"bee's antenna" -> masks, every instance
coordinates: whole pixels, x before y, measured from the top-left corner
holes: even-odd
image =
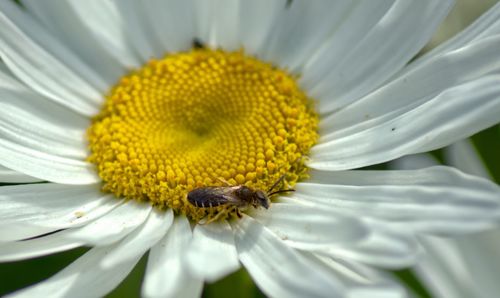
[[[282,182],[285,177],[286,174],[283,174],[271,187],[267,192],[269,193],[281,182]]]
[[[280,190],[269,193],[268,194],[269,197],[275,194],[287,192],[293,192],[296,190],[292,189],[286,189],[284,190]]]

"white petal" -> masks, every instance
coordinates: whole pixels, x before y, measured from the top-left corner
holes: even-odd
[[[0,164],[15,171],[20,172],[39,179],[54,182],[66,184],[91,184],[101,181],[92,164],[79,160],[54,155],[36,150],[20,145],[8,140],[0,139]]]
[[[13,224],[2,224],[2,228],[0,230],[0,243],[5,243],[15,241],[22,240],[30,238],[35,237],[56,231],[57,229],[55,228],[36,226],[29,223],[15,223]]]
[[[122,30],[125,32],[128,39],[143,62],[147,61],[154,57],[162,57],[165,53],[166,49],[163,48],[160,42],[155,34],[151,23],[148,22],[149,16],[148,17],[146,7],[140,3],[134,0],[113,0],[114,5],[118,11],[119,21],[123,26]]]
[[[499,273],[499,259],[498,254],[500,229],[450,239],[441,239],[433,237],[426,237],[421,240],[426,252],[425,258],[417,264],[416,272],[426,283],[434,293],[439,294],[443,297],[480,297],[484,298],[493,297],[498,293],[499,289],[498,279],[496,277]]]
[[[500,3],[498,3],[477,19],[468,27],[460,32],[455,36],[433,49],[420,58],[413,62],[411,64],[405,71],[407,71],[419,66],[434,57],[450,51],[456,50],[467,45],[467,44],[496,35],[500,34]]]
[[[468,140],[461,140],[443,149],[445,150],[444,158],[447,164],[451,165],[464,172],[473,175],[489,179],[490,177],[482,161],[478,155],[472,143]],[[390,163],[390,169],[402,169],[406,170],[411,169],[419,169],[441,164],[431,155],[429,154],[414,154],[416,155],[411,155],[400,158]]]
[[[37,182],[41,181],[40,179],[29,176],[15,171],[0,165],[0,182],[3,183],[22,183]]]
[[[330,247],[330,249],[322,251],[322,254],[337,258],[345,258],[350,259],[367,264],[379,267],[391,269],[399,269],[408,267],[416,263],[421,252],[420,247],[415,238],[406,231],[396,229],[387,225],[385,222],[367,218],[363,218],[363,221],[372,228],[370,236],[366,239],[360,242],[356,242],[351,245]]]
[[[110,244],[119,241],[129,234],[144,222],[147,218],[152,208],[149,204],[143,203],[138,203],[134,201],[128,201],[119,206],[96,220],[80,228],[73,229],[64,236],[68,239],[80,241],[93,246],[101,246]]]
[[[134,51],[129,39],[128,34],[126,34],[125,25],[119,15],[115,2],[110,1],[92,0],[84,1],[68,1],[78,18],[82,23],[94,36],[98,41],[99,44],[103,44],[106,49],[120,62],[125,66],[129,68],[136,68],[141,66],[141,62],[139,57]]]
[[[198,278],[209,282],[213,282],[237,270],[240,266],[231,228],[227,222],[221,223],[212,223],[208,225],[196,225],[193,234],[193,239],[190,244],[185,256],[185,261],[191,273]]]
[[[52,277],[44,281],[9,295],[6,297],[100,297],[105,295],[117,286],[129,273],[140,259],[138,258],[111,268],[107,269],[99,267],[99,262],[110,252],[116,247],[114,246],[106,246],[108,247],[93,248],[81,257],[64,269]]]
[[[10,142],[35,150],[62,157],[68,157],[83,160],[88,154],[86,147],[85,132],[90,120],[44,98],[40,95],[28,89],[4,70],[0,68],[0,136]]]
[[[41,24],[39,20],[30,15],[20,5],[10,2],[3,1],[6,3],[0,3],[0,9],[26,36],[48,53],[55,57],[70,68],[74,72],[78,74],[83,79],[98,90],[105,91],[106,86],[101,75],[81,60],[81,58],[66,46],[65,43],[56,36],[47,28]]]
[[[500,231],[497,229],[469,235],[443,239],[429,236],[418,238],[425,250],[425,254],[416,265],[415,272],[432,294],[437,297],[455,297],[459,298],[476,297],[494,297],[500,289],[496,277],[499,273],[498,254]],[[445,148],[445,159],[462,170],[469,173],[488,177],[486,170],[471,143],[467,140],[463,140]],[[429,162],[421,162],[427,154],[416,156],[403,157],[404,162],[393,163],[394,167],[408,168],[408,164],[413,168],[426,166]]]
[[[150,250],[145,277],[142,289],[142,296],[147,297],[197,297],[201,294],[202,284],[202,280],[192,277],[186,267],[182,259],[192,237],[192,231],[188,220],[182,216],[177,216],[166,236]]]
[[[490,176],[482,160],[481,160],[471,142],[467,140],[461,140],[445,148],[445,153],[444,155],[446,163],[456,167],[462,171],[469,174],[490,179]]]
[[[361,222],[354,217],[348,217],[332,211],[303,205],[280,203],[275,203],[267,210],[260,210],[251,215],[258,221],[272,231],[288,245],[295,248],[310,250],[319,250],[338,245],[359,241],[367,236],[368,232],[368,228]]]
[[[303,64],[308,60],[323,46],[325,46],[325,40],[331,40],[333,32],[345,21],[346,16],[350,14],[356,5],[354,1],[317,1],[298,0],[291,2],[289,7],[273,28],[271,36],[269,36],[261,55],[264,59],[278,64],[282,67],[294,72],[301,73]]]
[[[300,255],[297,251],[289,247],[258,222],[247,216],[234,224],[235,234],[235,239],[240,259],[260,289],[267,295],[273,297],[341,297],[344,290],[335,277],[328,273],[322,268]]]
[[[32,90],[15,78],[9,69],[4,64],[0,62],[0,89],[2,93],[1,102],[4,106],[8,105],[14,108],[25,111],[34,117],[36,115],[46,121],[43,125],[49,127],[37,127],[40,129],[46,129],[56,134],[58,137],[76,140],[82,137],[82,133],[86,130],[90,122],[88,118],[80,115],[72,111],[53,102]],[[5,113],[1,117],[15,117],[19,120],[19,116]],[[67,135],[63,136],[56,131],[65,129]],[[25,119],[23,122],[27,122]]]
[[[215,8],[213,16],[213,26],[212,28],[214,37],[215,45],[229,51],[233,51],[238,50],[241,45],[239,39],[239,14],[241,3],[243,1],[221,0],[213,0],[213,4]],[[220,9],[220,7],[224,7],[224,9]]]
[[[222,48],[231,51],[237,50],[241,46],[240,42],[239,29],[240,17],[239,19],[240,7],[244,1],[220,0],[199,0],[194,2],[196,13],[196,36],[202,41],[206,43],[213,48]]]
[[[83,243],[76,241],[69,241],[60,235],[64,235],[67,231],[61,231],[56,233],[45,236],[27,240],[4,243],[0,243],[0,262],[9,262],[33,258],[48,255],[72,249],[83,245]]]
[[[74,8],[80,6],[88,6],[88,4],[75,4],[82,1],[67,1],[62,3],[56,0],[42,1],[24,0],[23,4],[27,11],[37,18],[62,42],[75,53],[88,65],[98,73],[106,82],[108,88],[115,84],[117,80],[126,70],[124,65],[105,47],[109,42],[102,44],[86,26],[87,21],[82,19],[80,13]],[[86,19],[95,19],[96,15],[86,15]],[[110,5],[104,4],[105,7]]]
[[[391,277],[390,273],[369,267],[359,263],[348,260],[344,258],[335,259],[307,253],[302,253],[303,256],[320,265],[326,268],[341,279],[343,284],[348,288],[346,297],[354,298],[355,297],[379,297],[383,298],[388,297],[406,297],[406,292],[400,283],[396,282]]]
[[[13,23],[4,13],[0,11],[0,56],[5,63],[16,76],[27,85],[41,94],[66,107],[82,115],[90,116],[97,113],[102,99],[101,92],[86,81],[90,75],[83,79],[81,72],[77,74],[73,69],[85,70],[84,66],[74,57],[61,46],[57,54],[50,53]],[[9,9],[9,16],[16,19],[18,23],[29,22],[22,29],[29,28],[34,35],[39,34],[45,38],[49,36],[33,20],[14,9]],[[16,6],[4,0],[0,7],[3,11]],[[64,57],[63,61],[55,57]]]
[[[429,236],[420,238],[420,240],[425,249],[425,256],[423,256],[414,269],[416,274],[429,289],[437,297],[460,297],[464,298],[469,297],[480,297],[473,294],[474,289],[476,286],[473,278],[470,274],[459,248],[454,242],[444,239]]]
[[[82,226],[102,216],[113,209],[122,202],[112,195],[106,194],[100,192],[100,185],[76,186],[72,186],[48,183],[41,184],[20,185],[12,186],[5,186],[1,188],[0,203],[2,207],[0,210],[0,222],[2,225],[9,224],[17,224],[21,225],[26,223],[37,226],[58,229]]]
[[[497,73],[500,69],[500,54],[497,50],[500,46],[500,35],[478,41],[456,50],[433,57],[418,67],[412,68],[408,71],[404,71],[391,82],[347,107],[322,119],[321,128],[328,137],[322,136],[322,141],[337,139],[343,136],[352,135],[369,128],[395,119],[407,112],[417,108],[428,102],[440,97],[451,106],[455,104],[459,105],[461,101],[475,102],[475,92],[483,93],[479,87],[491,79],[486,77],[483,82],[482,77],[488,74]],[[458,96],[449,102],[449,95]],[[456,92],[466,92],[462,95],[457,95]],[[460,87],[466,83],[468,88]]]
[[[316,253],[337,258],[346,258],[351,259],[368,264],[388,268],[402,268],[410,266],[416,262],[419,251],[419,247],[414,237],[407,232],[396,227],[392,227],[382,220],[373,219],[363,215],[357,214],[358,221],[362,222],[365,226],[371,228],[368,236],[358,241],[353,241],[350,243],[345,243],[334,245],[324,246],[317,250]],[[295,204],[303,206],[312,206],[318,209],[325,209],[324,204],[318,204],[312,201],[307,201],[294,198],[283,199],[290,204]]]
[[[500,107],[500,75],[489,75],[475,81],[469,82],[447,90],[434,98],[405,113],[359,132],[325,142],[312,148],[311,152],[312,160],[308,165],[313,168],[321,169],[338,170],[357,168],[387,161],[406,155],[428,151],[443,147],[473,134],[495,124],[499,121]],[[500,48],[500,37],[497,44]]]
[[[437,27],[448,13],[452,5],[453,1],[409,1],[404,0],[395,2],[377,22],[369,30],[363,29],[364,37],[349,44],[348,52],[340,53],[330,50],[316,56],[312,66],[304,70],[304,86],[311,96],[319,100],[319,112],[324,114],[340,108],[362,97],[382,84],[404,66],[428,41]],[[335,35],[328,41],[335,44],[343,40],[336,40]],[[336,56],[334,61],[323,56]],[[309,77],[309,73],[316,76],[314,80]],[[323,68],[323,72],[318,72],[317,67]],[[364,15],[369,20],[373,17]],[[372,5],[381,4],[377,2]],[[366,5],[364,2],[359,5]]]
[[[195,13],[196,23],[196,37],[205,43],[209,43],[211,47],[216,47],[215,43],[215,39],[213,27],[213,21],[212,16],[216,7],[212,6],[213,1],[207,1],[200,0],[196,1],[193,1]]]
[[[251,1],[241,1],[239,34],[241,39],[241,42],[246,52],[253,55],[260,56],[261,50],[275,25],[280,17],[284,12],[286,0],[278,0],[274,1],[262,0],[255,0]]]
[[[142,22],[149,22],[149,27],[152,28],[155,37],[162,46],[162,53],[167,51],[172,52],[187,51],[192,47],[195,34],[195,26],[196,22],[194,14],[194,5],[192,0],[155,0],[140,3],[144,10],[147,17]]]
[[[83,160],[88,156],[87,145],[84,131],[76,131],[64,126],[57,126],[43,115],[30,113],[29,110],[22,109],[16,106],[28,105],[29,103],[25,102],[21,102],[22,98],[4,90],[0,89],[0,97],[7,96],[19,102],[15,105],[5,101],[0,103],[0,135],[1,137],[19,145],[27,147],[31,149],[52,154],[57,156],[73,158]]]
[[[393,161],[389,165],[389,169],[400,170],[413,170],[420,169],[437,165],[441,165],[432,155],[423,153],[422,154],[408,155]]]
[[[410,171],[362,171],[340,172],[312,172],[312,177],[308,183],[297,183],[294,196],[320,204],[324,204],[324,208],[329,208],[355,215],[362,215],[378,218],[404,230],[448,234],[457,232],[476,231],[490,226],[500,215],[500,187],[490,181],[463,173],[449,167],[433,167],[420,170]],[[337,184],[329,184],[324,181],[330,181]]]
[[[102,262],[102,267],[112,267],[123,262],[126,262],[136,258],[142,255],[160,240],[171,226],[173,219],[173,213],[171,209],[169,209],[164,212],[153,209],[148,218],[143,225],[134,231],[124,239],[120,243]]]

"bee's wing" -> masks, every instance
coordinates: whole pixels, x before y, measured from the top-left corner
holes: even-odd
[[[235,190],[239,187],[237,186],[233,187],[203,187],[195,189],[188,193],[188,201],[194,206],[203,208],[214,207],[227,204],[235,204],[239,201],[235,194]]]

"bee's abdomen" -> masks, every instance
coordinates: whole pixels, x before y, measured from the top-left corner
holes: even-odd
[[[215,207],[226,204],[228,202],[227,198],[223,195],[216,193],[212,188],[204,187],[195,189],[188,193],[187,198],[190,203],[195,206],[201,208],[208,208]]]

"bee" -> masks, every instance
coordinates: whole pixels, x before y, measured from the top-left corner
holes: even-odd
[[[194,38],[192,44],[193,48],[196,49],[201,49],[205,48],[205,44],[199,39],[198,38]]]
[[[295,189],[286,189],[273,191],[279,183],[283,181],[285,175],[282,175],[270,188],[267,192],[259,189],[254,189],[244,185],[230,186],[228,182],[222,181],[229,186],[211,186],[196,188],[189,192],[187,196],[189,203],[199,208],[210,208],[225,205],[231,206],[235,210],[238,217],[242,217],[241,212],[246,210],[251,206],[255,208],[263,207],[268,210],[270,203],[270,197],[278,193],[291,192]],[[218,219],[223,213],[221,212],[205,223],[213,222]]]

